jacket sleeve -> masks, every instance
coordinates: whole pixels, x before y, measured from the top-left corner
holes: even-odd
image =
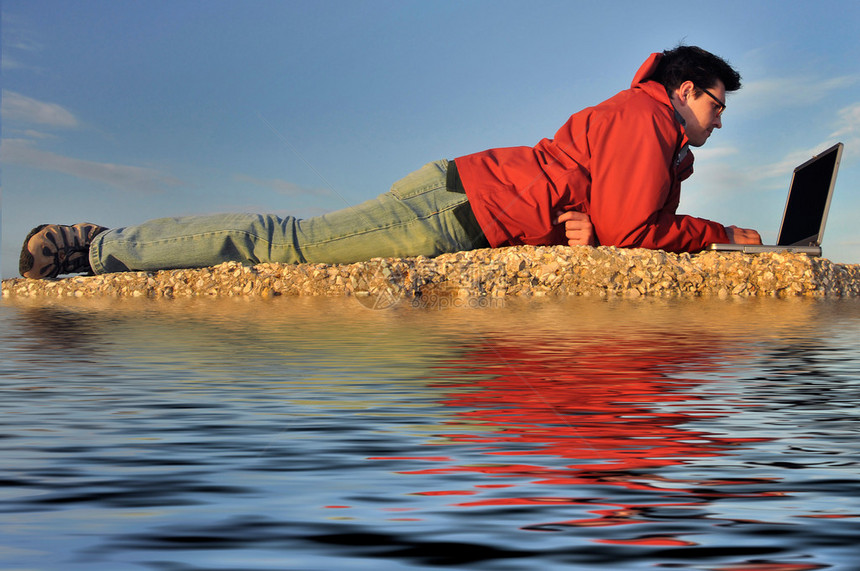
[[[626,109],[617,113],[603,117],[603,121],[592,126],[589,135],[591,150],[591,176],[590,216],[597,236],[601,244],[628,248],[635,247],[681,252],[696,252],[710,243],[728,241],[723,225],[714,222],[690,216],[676,214],[680,190],[680,180],[674,165],[676,151],[680,137],[675,120],[663,113],[654,114],[654,110]]]

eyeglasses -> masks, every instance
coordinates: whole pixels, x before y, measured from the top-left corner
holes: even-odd
[[[714,95],[706,89],[700,88],[703,92],[711,98],[718,106],[717,112],[716,113],[716,117],[720,117],[727,105],[721,101]]]

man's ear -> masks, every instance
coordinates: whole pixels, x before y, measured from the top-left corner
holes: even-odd
[[[685,99],[689,99],[694,98],[695,94],[695,84],[691,81],[687,80],[681,84],[680,88],[683,92],[685,96]]]
[[[673,93],[676,103],[683,106],[687,104],[689,100],[693,98],[695,93],[695,84],[689,80],[682,83],[675,89]]]

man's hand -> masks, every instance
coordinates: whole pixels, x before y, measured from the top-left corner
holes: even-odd
[[[730,243],[737,244],[762,244],[761,238],[758,232],[754,230],[741,228],[734,226],[726,226],[725,229]]]
[[[570,246],[583,245],[596,246],[597,242],[593,227],[589,218],[586,214],[575,211],[565,211],[557,215],[555,224],[564,224],[566,237]]]

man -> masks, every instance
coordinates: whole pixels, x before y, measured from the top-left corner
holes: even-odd
[[[378,257],[434,256],[443,253],[490,246],[580,244],[651,248],[677,252],[696,252],[711,243],[761,243],[757,232],[676,213],[682,181],[692,174],[693,155],[688,148],[702,146],[721,123],[727,93],[740,88],[740,75],[722,59],[697,47],[683,46],[651,56],[639,69],[630,88],[596,106],[575,113],[552,139],[544,139],[535,146],[493,149],[447,161],[433,162],[395,183],[387,193],[359,205],[306,220],[268,215],[230,214],[152,220],[137,226],[110,230],[93,224],[37,226],[25,239],[19,269],[26,278],[51,278],[64,273],[153,270],[217,265],[223,261],[300,263],[304,262],[347,263]]]

